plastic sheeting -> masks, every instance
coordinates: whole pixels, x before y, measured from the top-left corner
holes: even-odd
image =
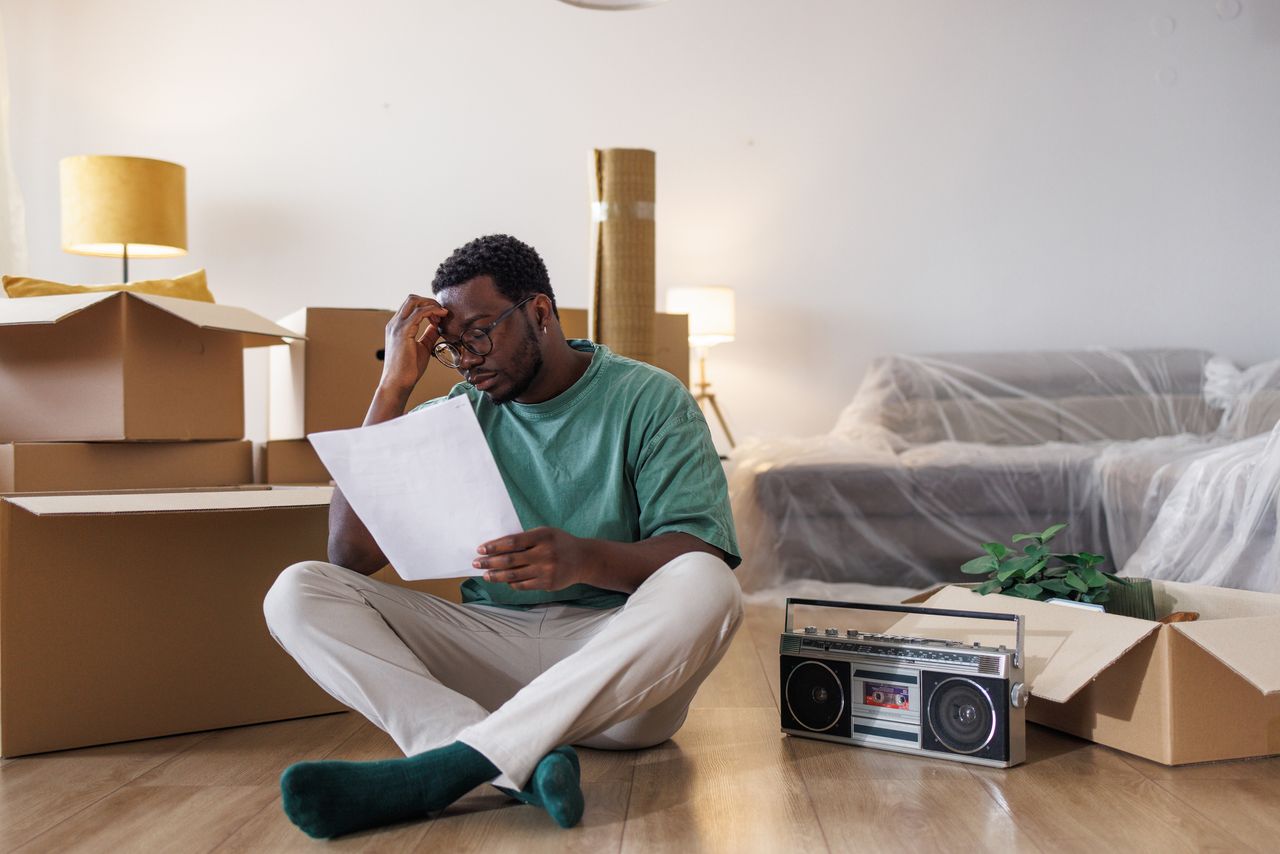
[[[1138,575],[1270,590],[1276,589],[1276,492],[1280,485],[1280,439],[1265,436],[1280,416],[1280,362],[1240,371],[1224,359],[1196,350],[1099,350],[886,357],[875,361],[832,432],[815,438],[749,442],[734,453],[730,488],[746,562],[737,571],[745,589],[756,590],[802,580],[823,583],[869,583],[914,588],[963,578],[958,567],[980,552],[980,544],[1065,521],[1069,526],[1054,546],[1115,556],[1110,568]]]

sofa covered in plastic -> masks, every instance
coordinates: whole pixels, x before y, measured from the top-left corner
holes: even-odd
[[[963,579],[958,567],[981,552],[980,544],[1066,521],[1069,526],[1054,543],[1061,550],[1087,550],[1111,556],[1113,571],[1139,556],[1148,570],[1153,556],[1140,550],[1158,522],[1167,541],[1155,561],[1174,552],[1202,548],[1190,537],[1239,539],[1242,533],[1220,520],[1208,531],[1202,507],[1191,520],[1163,510],[1189,472],[1201,483],[1226,477],[1219,457],[1235,455],[1233,482],[1211,485],[1219,499],[1252,491],[1252,540],[1274,551],[1275,499],[1258,472],[1278,463],[1266,440],[1280,413],[1280,371],[1271,363],[1246,372],[1207,351],[1191,349],[1093,350],[886,356],[875,360],[834,429],[822,436],[748,443],[733,454],[731,493],[745,560],[738,574],[747,590],[799,579],[917,587]],[[1164,578],[1179,573],[1163,566]]]

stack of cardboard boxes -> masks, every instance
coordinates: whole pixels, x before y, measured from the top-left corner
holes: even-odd
[[[241,308],[118,292],[0,300],[0,493],[0,572],[0,755],[8,756],[337,711],[341,706],[316,687],[270,637],[262,616],[261,600],[278,573],[292,562],[325,558],[329,488],[283,489],[235,486],[252,482],[251,447],[244,439],[242,348],[283,343],[292,332]]]
[[[306,308],[277,324],[241,308],[132,293],[112,292],[0,300],[0,755],[9,756],[341,711],[271,639],[262,615],[262,599],[281,570],[294,562],[327,557],[329,476],[304,438],[308,433],[360,425],[380,375],[385,326],[393,312],[381,310]],[[256,449],[244,438],[244,347],[271,346],[273,350],[269,440]],[[659,365],[688,380],[687,318],[659,315]],[[411,399],[411,406],[447,393],[458,375],[433,362]],[[388,567],[375,577],[457,599],[457,581],[404,583]],[[561,308],[562,324],[568,337],[587,337],[587,311]]]

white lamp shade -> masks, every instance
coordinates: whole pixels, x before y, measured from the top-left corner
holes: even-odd
[[[694,348],[712,346],[733,341],[735,337],[734,300],[734,290],[726,287],[703,287],[699,288],[672,288],[667,291],[667,312],[673,314],[687,314],[689,318],[689,342]]]

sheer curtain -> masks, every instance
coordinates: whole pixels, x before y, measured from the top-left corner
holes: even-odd
[[[24,208],[22,198],[12,166],[9,141],[9,89],[7,57],[2,20],[0,20],[0,273],[21,274],[27,272],[27,249]]]

